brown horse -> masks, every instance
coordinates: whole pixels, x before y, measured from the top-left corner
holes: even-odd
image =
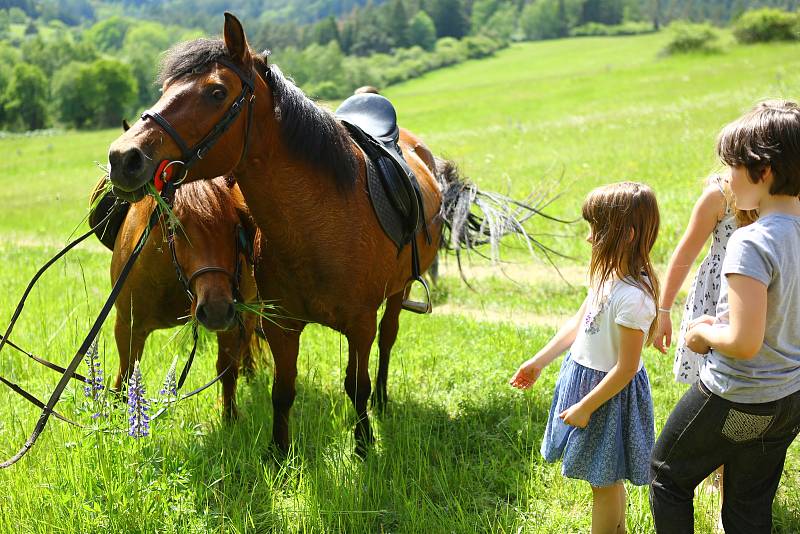
[[[218,343],[217,373],[227,370],[221,379],[223,390],[223,413],[226,418],[236,417],[235,393],[238,375],[242,363],[246,371],[253,368],[254,354],[259,348],[254,332],[257,321],[253,314],[244,314],[238,321],[233,299],[238,296],[246,301],[254,301],[258,294],[249,258],[256,231],[239,190],[231,179],[217,178],[213,180],[187,184],[176,192],[173,210],[182,227],[174,230],[172,247],[164,233],[164,223],[155,227],[124,285],[116,303],[115,336],[119,354],[119,369],[114,386],[118,391],[132,371],[134,362],[140,359],[146,339],[153,331],[185,324],[193,315],[203,327],[216,332]],[[116,236],[111,265],[112,284],[116,281],[135,244],[146,227],[155,204],[151,198],[131,206]],[[189,286],[191,296],[176,272],[178,267]]]
[[[175,46],[165,57],[160,75],[163,95],[148,114],[112,144],[109,152],[110,178],[118,194],[131,201],[141,199],[160,162],[183,158],[193,164],[190,179],[206,179],[233,172],[264,239],[257,252],[256,280],[261,297],[278,301],[291,319],[263,325],[275,362],[272,394],[274,443],[285,452],[289,446],[288,417],[294,399],[300,334],[307,323],[317,322],[343,333],[349,342],[349,355],[344,386],[358,417],[355,428],[356,452],[363,455],[373,439],[366,407],[372,390],[368,369],[369,352],[376,335],[376,313],[384,300],[386,304],[378,340],[380,357],[374,401],[380,410],[387,400],[386,389],[390,351],[396,339],[405,286],[411,275],[411,246],[399,250],[382,231],[367,195],[365,158],[341,124],[328,112],[311,101],[263,56],[256,55],[250,50],[240,21],[226,13],[224,40],[201,39]],[[421,233],[416,237],[422,273],[431,264],[439,248],[443,221],[440,212],[453,212],[442,205],[442,189],[430,167],[414,152],[423,145],[406,131],[399,142],[404,156],[419,181],[431,243]],[[212,149],[187,154],[187,146],[218,134]],[[457,193],[451,202],[463,200]]]

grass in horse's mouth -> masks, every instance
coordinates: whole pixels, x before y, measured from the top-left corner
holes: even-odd
[[[152,196],[156,203],[156,209],[158,209],[160,214],[166,216],[167,222],[174,231],[178,229],[186,236],[183,228],[179,220],[175,215],[171,207],[164,199],[158,191],[157,191],[153,182],[148,182],[143,187],[147,195]]]
[[[281,306],[274,301],[265,301],[235,302],[234,305],[237,313],[252,313],[279,326],[275,319],[283,318],[286,319],[298,319],[287,316]]]

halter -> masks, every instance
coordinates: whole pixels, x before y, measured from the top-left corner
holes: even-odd
[[[240,290],[242,267],[241,254],[244,254],[248,261],[252,261],[252,251],[249,240],[242,225],[237,224],[235,228],[235,269],[233,274],[220,266],[207,266],[199,268],[187,277],[178,259],[175,244],[175,236],[173,227],[169,224],[167,238],[173,264],[178,278],[182,284],[187,295],[192,302],[197,299],[190,286],[194,280],[204,274],[212,272],[217,272],[225,274],[231,280],[233,297],[235,302],[242,302],[243,300]]]
[[[184,180],[188,173],[189,168],[199,160],[203,159],[214,145],[236,120],[246,104],[248,108],[248,115],[242,152],[240,162],[246,155],[253,113],[253,103],[255,99],[255,88],[253,79],[245,74],[240,68],[225,58],[220,58],[215,61],[233,71],[240,78],[242,85],[242,91],[227,111],[207,134],[200,141],[190,148],[175,128],[157,111],[150,109],[142,113],[141,119],[145,120],[149,118],[155,121],[172,139],[182,152],[179,160],[162,160],[155,171],[154,182],[156,189],[160,192],[165,183],[172,180],[175,164],[180,164],[184,171],[182,177],[174,183],[178,184]]]

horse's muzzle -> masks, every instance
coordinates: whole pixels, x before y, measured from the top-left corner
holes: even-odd
[[[198,302],[195,311],[195,315],[199,323],[210,331],[227,330],[234,325],[236,313],[234,305],[232,301],[211,301],[207,302]]]
[[[108,154],[109,168],[109,177],[112,183],[118,191],[132,193],[144,187],[146,183],[152,179],[155,169],[152,158],[148,157],[141,149],[135,146],[129,146],[125,148],[116,148],[112,146]]]

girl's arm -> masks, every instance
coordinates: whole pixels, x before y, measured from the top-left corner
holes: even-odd
[[[645,334],[642,330],[629,328],[618,325],[620,332],[620,345],[617,364],[613,367],[591,392],[580,401],[559,414],[560,418],[567,424],[578,427],[583,428],[587,425],[593,412],[618,393],[632,380],[638,371]]]
[[[728,325],[712,324],[716,318],[708,316],[700,317],[686,334],[687,347],[700,354],[705,354],[712,347],[730,358],[746,360],[752,359],[759,351],[764,341],[767,310],[767,286],[759,280],[740,274],[727,274],[728,286],[729,322]]]
[[[577,313],[566,321],[552,339],[533,357],[523,363],[519,368],[510,381],[511,386],[521,389],[525,389],[533,385],[539,377],[541,370],[571,346],[574,342],[582,320],[585,315],[589,297],[587,296]]]
[[[686,229],[670,259],[659,303],[659,322],[653,338],[653,344],[660,352],[665,353],[671,344],[672,332],[671,316],[668,311],[673,306],[675,299],[695,260],[701,251],[712,232],[725,208],[725,197],[715,184],[706,188],[697,201],[693,209]]]

